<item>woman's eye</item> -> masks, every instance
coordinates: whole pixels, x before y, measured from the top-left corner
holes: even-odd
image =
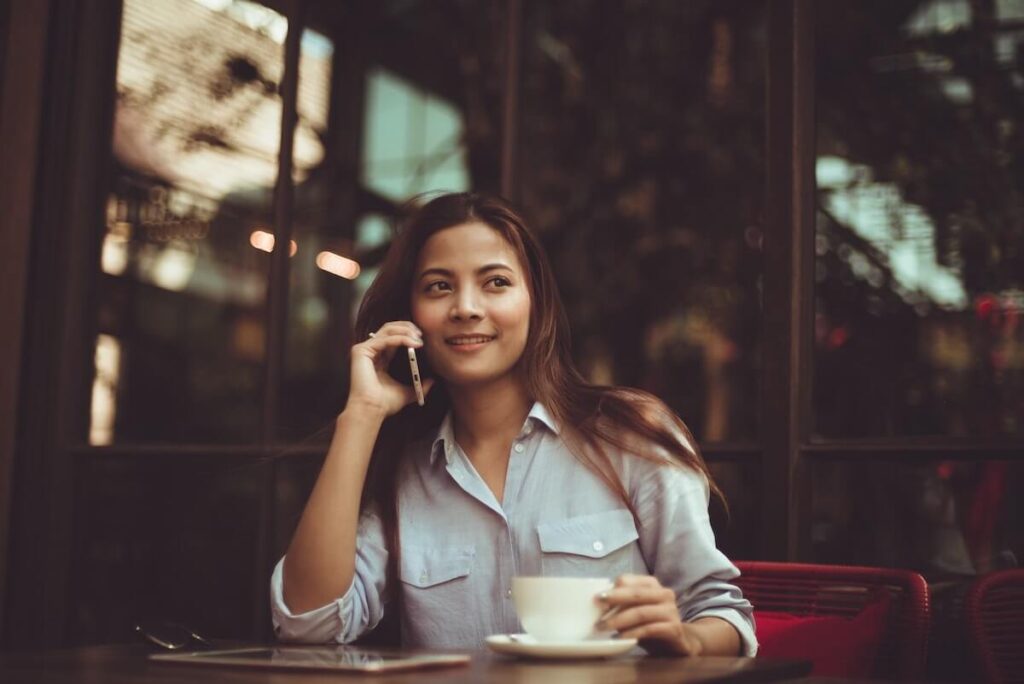
[[[506,277],[497,276],[487,281],[491,284],[497,287],[510,287],[511,283]]]
[[[444,281],[435,281],[430,283],[424,288],[424,292],[431,293],[442,291],[450,289],[450,285]]]

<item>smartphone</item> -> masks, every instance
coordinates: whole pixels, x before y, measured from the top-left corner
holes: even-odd
[[[423,390],[423,381],[433,376],[427,357],[417,355],[414,348],[406,347],[404,355],[401,352],[394,354],[388,369],[389,374],[397,381],[404,385],[412,385],[416,394],[417,402],[420,406],[425,406],[425,394]]]
[[[412,382],[415,392],[417,400],[418,406],[424,406],[425,400],[419,367],[416,354],[414,348],[410,347],[407,350]]]

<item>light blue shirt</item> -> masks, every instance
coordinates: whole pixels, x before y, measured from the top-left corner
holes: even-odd
[[[413,443],[399,475],[400,578],[404,609],[401,621],[403,644],[409,647],[479,649],[488,635],[522,632],[510,594],[511,578],[520,575],[574,576],[615,578],[623,573],[650,574],[675,591],[682,620],[713,616],[729,621],[740,634],[746,656],[757,653],[751,606],[732,582],[740,573],[716,547],[708,516],[709,490],[705,477],[688,467],[657,463],[629,454],[609,453],[640,520],[638,527],[621,498],[568,450],[548,412],[539,403],[534,405],[510,451],[503,500],[499,502],[454,439],[451,414],[443,421],[436,438]],[[276,566],[270,583],[274,631],[282,641],[349,643],[377,625],[384,613],[387,556],[382,524],[377,514],[363,513],[358,530],[354,581],[345,594],[330,604],[298,615],[290,611],[283,599],[283,558]]]

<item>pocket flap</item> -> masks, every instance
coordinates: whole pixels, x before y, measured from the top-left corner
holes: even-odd
[[[406,547],[401,550],[400,579],[404,582],[417,587],[424,588],[433,586],[469,575],[475,555],[475,548],[470,546],[458,547]]]
[[[615,510],[575,517],[552,523],[545,523],[537,526],[541,550],[548,553],[567,553],[600,559],[638,539],[638,534],[633,517],[628,509]]]

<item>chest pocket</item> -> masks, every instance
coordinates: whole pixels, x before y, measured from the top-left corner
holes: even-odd
[[[409,587],[421,590],[426,590],[448,584],[461,585],[471,572],[475,558],[475,546],[439,546],[437,547],[402,547],[399,573],[401,581],[406,585],[406,594],[409,595]]]
[[[635,565],[640,556],[634,543],[639,537],[632,515],[628,509],[618,509],[537,525],[537,531],[542,553],[541,564],[543,574],[547,576],[572,576],[607,577],[613,580],[622,573],[640,570]]]

